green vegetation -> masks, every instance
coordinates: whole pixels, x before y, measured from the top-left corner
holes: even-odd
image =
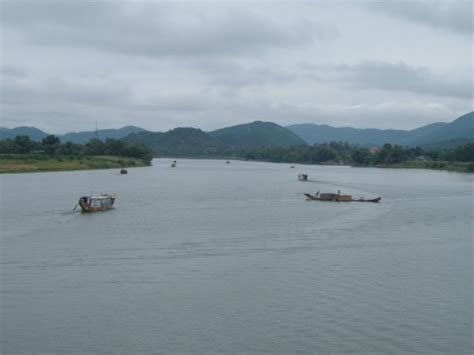
[[[45,155],[29,154],[0,154],[0,173],[40,172],[47,171],[60,171],[79,170],[102,169],[129,167],[139,167],[148,166],[142,160],[134,158],[127,158],[115,156],[73,156],[53,157]]]
[[[18,136],[13,140],[9,139],[0,141],[0,173],[13,172],[50,171],[67,170],[100,169],[150,165],[153,153],[145,146],[141,144],[130,144],[122,140],[108,139],[104,142],[98,139],[92,139],[85,145],[76,144],[69,142],[62,144],[59,138],[53,135],[44,137],[41,143],[32,141],[28,136]]]
[[[245,151],[241,157],[248,160],[259,160],[275,162],[280,162],[314,164],[333,164],[401,168],[420,168],[437,169],[467,172],[474,172],[474,143],[465,144],[454,149],[441,149],[425,151],[418,147],[415,148],[386,144],[380,149],[375,151],[346,143],[331,142],[322,144],[293,146],[288,148],[282,147],[269,147]]]
[[[366,148],[348,143],[334,142],[310,145],[302,144],[288,146],[275,143],[260,147],[249,143],[260,136],[262,126],[268,128],[268,123],[258,122],[252,124],[239,126],[221,131],[222,135],[209,134],[198,129],[190,128],[178,128],[165,133],[141,132],[130,135],[122,140],[109,138],[104,141],[92,138],[86,145],[75,144],[70,142],[62,143],[58,137],[51,135],[44,137],[41,142],[34,142],[27,136],[18,136],[14,139],[0,140],[0,171],[7,172],[18,171],[61,170],[103,168],[126,166],[149,165],[153,156],[215,158],[221,157],[276,162],[315,164],[331,164],[399,168],[420,168],[437,169],[466,172],[474,172],[474,143],[469,143],[452,148],[433,148],[429,150],[425,148],[386,144],[379,148]],[[279,130],[280,125],[269,129],[275,137],[287,137],[287,132]],[[244,126],[247,133],[241,131]]]
[[[273,123],[267,122],[253,122],[253,123],[226,128],[208,133],[201,131],[203,130],[192,128],[177,128],[164,133],[158,132],[142,132],[130,135],[125,138],[126,141],[132,143],[142,143],[147,145],[157,157],[169,156],[176,157],[212,157],[233,156],[242,155],[242,152],[247,149],[253,149],[262,146],[289,146],[297,144],[304,144],[303,140],[287,129]]]
[[[208,156],[225,155],[229,149],[220,141],[199,129],[191,128],[176,128],[165,133],[155,132],[145,132],[129,135],[125,140],[130,143],[141,143],[146,144],[153,152],[156,157],[166,156],[186,156],[190,157],[199,156]]]
[[[228,147],[235,148],[255,148],[263,146],[289,146],[305,144],[305,141],[297,135],[288,129],[271,122],[265,122],[257,121],[251,123],[238,125],[217,130],[209,133],[213,137],[217,139]]]

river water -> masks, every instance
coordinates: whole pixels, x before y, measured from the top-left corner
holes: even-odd
[[[472,353],[473,281],[473,175],[423,170],[405,170],[295,165],[231,161],[231,165],[219,160],[178,160],[178,168],[170,168],[170,159],[153,160],[153,167],[129,169],[129,174],[121,176],[117,170],[107,170],[1,175],[0,353],[167,353],[264,352],[279,353],[312,352],[325,353]],[[92,192],[117,193],[114,210],[93,214],[71,213],[80,195]],[[302,192],[335,192],[340,191],[358,197],[383,197],[380,204],[305,201]],[[310,182],[296,181],[299,172],[308,173]]]

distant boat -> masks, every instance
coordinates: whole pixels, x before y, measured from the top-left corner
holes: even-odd
[[[92,195],[80,197],[78,204],[81,208],[83,212],[94,212],[107,210],[112,208],[115,201],[115,195],[101,194],[102,195],[92,196]],[[75,210],[78,205],[73,209]]]
[[[177,166],[177,162],[175,159],[171,165],[172,168],[173,166],[173,168]]]
[[[306,174],[298,174],[298,180],[301,181],[307,181],[308,179],[308,175]]]
[[[305,196],[307,200],[311,201],[315,200],[320,201],[324,201],[347,202],[376,202],[374,203],[380,202],[381,198],[382,197],[379,197],[371,199],[365,199],[362,197],[358,199],[353,199],[351,195],[340,195],[340,193],[337,194],[333,193],[321,193],[320,195],[319,191],[315,194],[304,193]]]
[[[122,174],[126,174],[129,172],[125,169],[121,169],[120,172],[120,174],[124,175]]]
[[[292,165],[290,168],[294,168],[296,167]]]
[[[230,161],[228,160],[227,159],[226,164],[230,164]]]

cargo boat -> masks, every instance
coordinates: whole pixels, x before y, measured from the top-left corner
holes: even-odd
[[[376,202],[374,203],[380,202],[381,198],[382,197],[379,197],[371,199],[365,199],[362,197],[358,199],[353,199],[351,195],[341,195],[340,193],[334,194],[336,193],[321,193],[320,195],[319,191],[315,194],[304,193],[306,200],[312,201],[316,200],[317,201],[325,201],[348,202]]]

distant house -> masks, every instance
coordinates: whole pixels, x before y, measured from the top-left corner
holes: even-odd
[[[369,150],[370,153],[373,154],[377,153],[380,149],[379,147],[373,146],[375,147],[370,147]]]

